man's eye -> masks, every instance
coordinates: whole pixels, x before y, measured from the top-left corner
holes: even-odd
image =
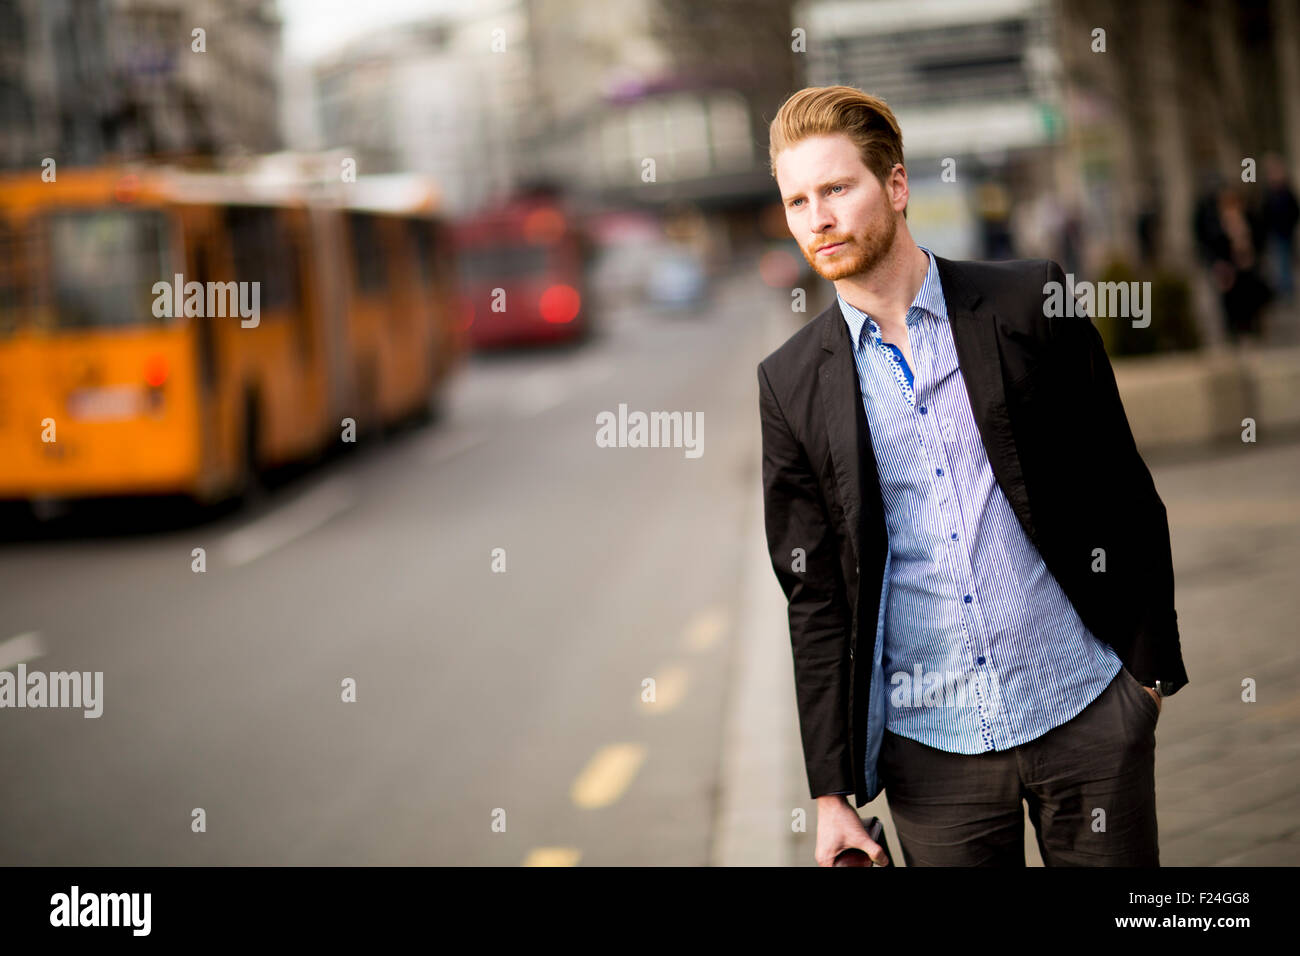
[[[796,199],[791,202],[791,207],[795,206],[797,203],[801,201],[802,200]]]
[[[838,189],[842,189],[844,187],[841,185],[836,185],[831,188],[834,190]]]

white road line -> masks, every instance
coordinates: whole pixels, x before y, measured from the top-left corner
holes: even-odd
[[[551,368],[534,373],[521,381],[514,387],[510,403],[512,410],[521,417],[528,417],[542,413],[569,400],[577,390],[593,386],[612,376],[614,372],[614,365],[609,359],[603,357],[584,361],[577,365]]]
[[[45,648],[39,632],[32,631],[18,635],[0,644],[0,670],[5,670],[9,668],[41,656],[45,655]]]
[[[511,410],[519,416],[526,417],[539,414],[563,403],[572,394],[572,379],[569,374],[560,370],[548,370],[547,372],[535,374],[522,382],[512,392],[510,403]]]
[[[489,436],[478,432],[470,432],[444,442],[435,442],[420,458],[427,464],[437,464],[452,458],[470,449],[486,442]]]
[[[341,479],[334,479],[315,488],[270,514],[228,535],[220,545],[220,551],[227,565],[237,566],[249,563],[318,528],[340,513],[349,509],[356,502],[356,495],[351,483]]]
[[[580,373],[580,377],[584,385],[590,386],[598,383],[613,375],[614,369],[612,361],[606,358],[601,358],[585,366]]]

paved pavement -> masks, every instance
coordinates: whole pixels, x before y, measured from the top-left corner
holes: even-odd
[[[625,315],[588,346],[476,358],[452,391],[445,420],[329,462],[272,494],[264,507],[145,533],[87,534],[0,543],[0,666],[104,672],[104,716],[91,720],[72,710],[0,710],[0,865],[409,865],[707,865],[716,822],[722,720],[730,685],[747,477],[756,475],[758,321],[783,295],[749,279],[722,287],[707,312]],[[683,447],[598,447],[597,415],[620,406],[704,414],[703,455],[692,459]],[[191,570],[194,547],[207,548],[207,571]],[[356,680],[356,702],[342,701],[342,681]],[[206,812],[206,832],[190,829],[195,809]]]

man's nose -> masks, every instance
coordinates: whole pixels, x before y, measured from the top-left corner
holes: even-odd
[[[819,235],[831,229],[835,224],[828,205],[815,203],[810,210],[810,226],[814,235]]]

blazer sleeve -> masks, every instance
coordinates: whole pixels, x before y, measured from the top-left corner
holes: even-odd
[[[1108,470],[1117,488],[1124,489],[1118,500],[1131,504],[1126,518],[1134,532],[1134,543],[1141,549],[1145,589],[1142,616],[1137,633],[1146,652],[1130,663],[1130,669],[1141,681],[1161,678],[1187,680],[1181,659],[1175,606],[1171,543],[1166,509],[1159,496],[1151,474],[1137,448],[1100,332],[1091,320],[1083,316],[1087,346],[1086,372],[1089,386],[1088,405],[1091,420],[1095,423],[1095,448],[1110,464]],[[1065,285],[1065,273],[1056,262],[1048,262],[1049,279]]]
[[[771,563],[788,602],[788,616],[803,751],[811,797],[854,791],[848,707],[851,612],[839,568],[836,540],[818,484],[802,445],[795,439],[761,364],[758,369],[762,449],[762,478],[766,537]]]

